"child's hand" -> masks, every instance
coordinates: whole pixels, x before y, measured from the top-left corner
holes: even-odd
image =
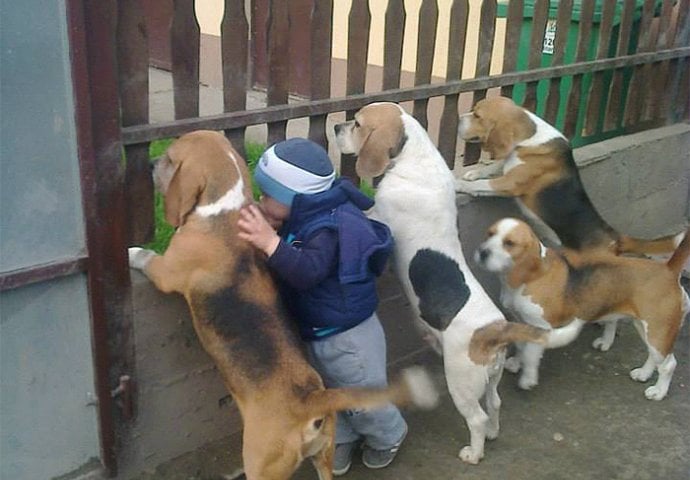
[[[258,207],[252,204],[241,209],[239,215],[238,223],[237,224],[240,230],[239,237],[250,242],[250,243],[270,257],[274,253],[278,246],[280,241],[279,237],[273,228],[268,222]]]

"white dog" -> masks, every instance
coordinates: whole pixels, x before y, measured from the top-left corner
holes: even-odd
[[[446,380],[454,403],[467,422],[472,444],[461,449],[459,455],[463,461],[475,464],[483,457],[485,438],[495,439],[499,432],[500,399],[496,389],[502,374],[506,343],[518,341],[548,342],[548,332],[526,325],[508,323],[467,267],[459,239],[453,175],[421,125],[395,103],[375,103],[362,108],[353,120],[335,126],[337,144],[342,152],[357,155],[356,170],[361,177],[380,177],[371,216],[389,225],[395,238],[394,265],[406,294],[418,315],[418,324],[443,354]],[[486,411],[480,406],[480,400],[486,396]]]

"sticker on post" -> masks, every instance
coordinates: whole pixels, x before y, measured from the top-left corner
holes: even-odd
[[[556,19],[548,19],[546,27],[543,42],[543,53],[552,55],[554,52],[554,47],[556,32]]]

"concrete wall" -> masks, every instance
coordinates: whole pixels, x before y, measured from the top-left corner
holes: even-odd
[[[186,306],[181,296],[160,294],[139,272],[133,272],[135,323],[139,394],[139,416],[132,429],[132,438],[124,442],[127,447],[123,461],[121,478],[127,478],[143,468],[149,468],[239,430],[240,424],[236,410],[222,398],[226,395],[218,374],[196,339]],[[651,236],[679,231],[687,225],[690,177],[690,125],[678,125],[602,142],[576,151],[588,191],[607,219],[627,233]],[[381,300],[379,311],[389,342],[389,363],[393,364],[418,353],[425,348],[407,318],[399,318],[400,306],[406,302],[395,280],[385,274],[378,286]],[[472,199],[462,195],[458,197],[460,234],[466,256],[470,254],[483,239],[487,227],[501,217],[521,215],[511,199],[492,198]],[[497,301],[498,282],[494,275],[475,269],[474,274]]]

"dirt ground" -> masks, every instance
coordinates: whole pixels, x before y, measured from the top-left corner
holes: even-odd
[[[631,323],[620,324],[616,341],[609,352],[603,353],[591,348],[592,340],[599,334],[600,326],[588,326],[577,341],[565,348],[547,351],[542,364],[540,385],[530,392],[518,390],[515,375],[506,372],[499,388],[503,402],[501,413],[501,433],[498,439],[487,443],[483,461],[477,466],[466,465],[457,458],[458,450],[469,441],[468,430],[446,391],[441,359],[425,348],[392,366],[392,371],[412,363],[426,365],[443,390],[441,404],[432,411],[404,411],[411,430],[395,462],[385,470],[372,471],[363,466],[358,455],[345,479],[418,480],[474,479],[587,480],[687,480],[690,476],[690,336],[687,321],[676,344],[677,368],[667,398],[657,403],[644,398],[645,386],[629,379],[628,371],[642,364],[645,358],[645,350]],[[235,435],[140,474],[134,480],[207,480],[223,478],[241,467],[241,437]],[[407,308],[398,296],[396,307],[381,314],[387,333],[397,335],[392,330],[397,310]],[[305,462],[294,477],[298,480],[316,480],[316,474],[309,462]]]

